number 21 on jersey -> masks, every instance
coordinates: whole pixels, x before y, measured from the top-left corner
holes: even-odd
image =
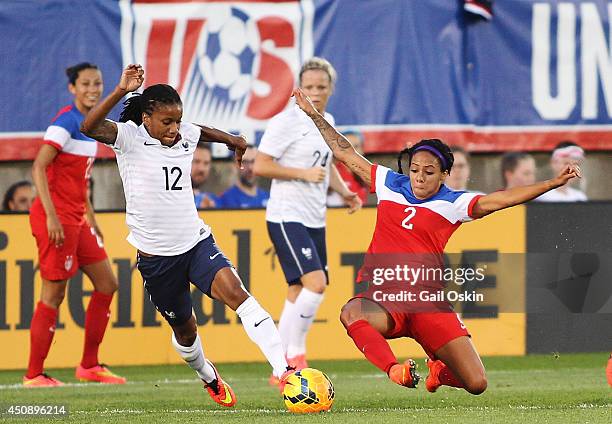
[[[406,229],[411,230],[413,229],[413,223],[410,223],[410,221],[416,214],[416,208],[414,207],[408,207],[404,209],[404,212],[409,214],[403,219],[403,220],[401,224],[402,227]]]

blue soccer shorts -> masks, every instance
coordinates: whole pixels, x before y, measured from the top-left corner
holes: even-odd
[[[214,237],[210,235],[185,253],[174,256],[137,256],[137,267],[143,278],[145,288],[149,294],[151,301],[172,327],[186,323],[192,315],[192,304],[190,288],[190,281],[202,292],[211,298],[211,289],[213,281],[218,271],[224,268],[233,266],[229,260],[221,251],[215,242]]]
[[[301,276],[307,273],[318,270],[324,271],[328,285],[329,283],[327,268],[327,255],[325,237],[325,228],[311,228],[297,222],[286,222],[276,223],[267,221],[267,225],[269,236],[272,241],[278,258],[286,280],[289,285],[300,284],[300,280]]]

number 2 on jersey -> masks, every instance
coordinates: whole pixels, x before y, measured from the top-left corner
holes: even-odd
[[[178,167],[172,167],[169,172],[168,167],[162,167],[163,170],[165,174],[165,189],[168,190],[182,190],[182,187],[178,186],[177,185],[182,175],[182,170]],[[177,174],[178,174],[175,179],[171,187],[170,184],[169,177],[175,173],[175,170]]]
[[[412,207],[408,207],[403,211],[409,213],[404,219],[401,224],[402,227],[407,229],[409,230],[413,229],[413,224],[408,222],[415,216],[416,212],[416,208]]]

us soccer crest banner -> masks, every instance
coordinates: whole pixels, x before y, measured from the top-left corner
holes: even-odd
[[[0,87],[4,99],[0,104],[0,160],[32,159],[44,132],[57,110],[71,101],[63,69],[84,60],[97,64],[103,73],[106,94],[114,87],[125,64],[139,62],[146,68],[145,86],[165,82],[177,88],[184,102],[184,119],[244,133],[257,144],[269,119],[287,106],[302,63],[314,55],[325,57],[336,67],[339,77],[328,107],[340,128],[357,127],[365,134],[365,152],[395,152],[416,139],[436,136],[474,151],[547,150],[563,139],[573,139],[588,149],[611,149],[612,145],[612,38],[610,30],[611,1],[556,0],[496,2],[491,20],[467,13],[460,2],[444,0],[415,1],[375,0],[230,1],[224,0],[135,0],[105,1],[53,0],[39,3],[7,0],[0,3],[0,24],[2,28]]]

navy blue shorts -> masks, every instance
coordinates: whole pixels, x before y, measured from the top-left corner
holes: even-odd
[[[307,227],[300,223],[294,222],[273,223],[268,221],[267,224],[268,232],[273,244],[287,282],[289,285],[300,284],[300,277],[306,273],[318,270],[324,270],[327,282],[329,283],[327,268],[327,257],[325,237],[325,228],[313,228]]]
[[[145,287],[153,304],[168,322],[172,326],[177,326],[187,322],[192,315],[192,304],[190,288],[190,282],[194,284],[199,290],[210,297],[212,283],[218,271],[224,268],[233,266],[227,257],[221,252],[212,235],[196,244],[193,248],[182,254],[174,256],[156,256],[148,257],[141,255],[137,255],[137,267],[142,275]]]

